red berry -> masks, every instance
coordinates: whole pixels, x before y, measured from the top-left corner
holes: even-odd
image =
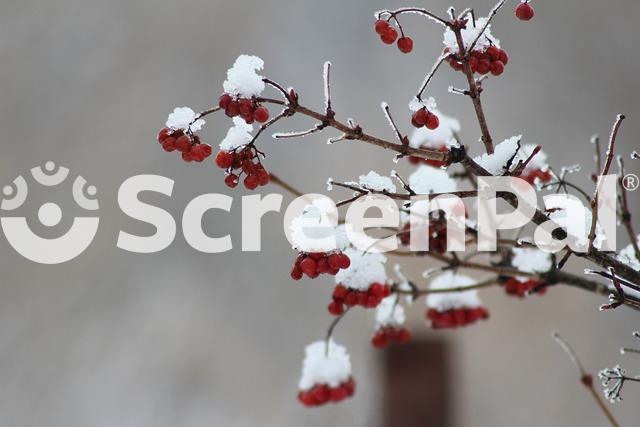
[[[433,130],[437,128],[439,125],[439,119],[435,114],[431,113],[429,113],[428,117],[425,123],[425,126],[429,129]]]
[[[486,59],[482,59],[478,61],[477,72],[481,74],[486,74],[490,71],[491,65],[491,63]]]
[[[308,276],[310,277],[314,275],[315,274],[317,270],[317,266],[316,262],[313,258],[309,257],[307,257],[300,263],[300,267],[303,272],[304,273]]]
[[[327,260],[329,265],[332,269],[340,269],[341,264],[340,255],[336,253],[332,253],[334,254],[329,255]]]
[[[329,400],[330,396],[330,390],[328,386],[324,385],[319,385],[321,386],[317,386],[312,389],[312,393],[315,400],[316,404],[323,404],[327,402]]]
[[[501,75],[504,71],[504,64],[500,61],[492,61],[490,69],[492,74],[496,76],[497,76]]]
[[[507,65],[509,58],[507,53],[505,50],[501,50],[498,59],[505,65]]]
[[[330,396],[330,400],[333,402],[338,402],[343,400],[348,396],[347,391],[345,387],[341,386],[331,389]]]
[[[456,61],[452,59],[449,63],[452,68],[457,71],[462,70],[463,66],[461,62]]]
[[[212,149],[211,145],[204,143],[205,144],[200,144],[200,149],[205,158],[209,157],[212,153]]]
[[[419,125],[418,127],[424,126],[426,123],[428,119],[429,113],[425,108],[421,108],[414,113],[412,118],[412,122]]]
[[[292,269],[290,274],[292,279],[295,280],[300,280],[303,276],[302,270],[300,269],[298,265],[294,265],[294,266]]]
[[[224,181],[227,186],[231,188],[235,188],[238,184],[238,176],[234,174],[230,174],[226,176]]]
[[[341,300],[345,298],[348,294],[349,292],[345,286],[339,284],[335,287],[333,292],[332,297],[335,300]]]
[[[412,51],[413,47],[413,40],[409,37],[402,37],[398,39],[397,44],[399,50],[404,53],[409,53]]]
[[[238,107],[240,115],[244,117],[251,117],[253,114],[253,108],[252,101],[249,99],[243,98],[238,101]]]
[[[259,106],[255,111],[254,110],[253,117],[257,122],[262,123],[266,122],[269,118],[269,112],[267,108],[263,106]]]
[[[168,137],[162,142],[162,146],[165,151],[170,152],[177,150],[175,145],[176,139],[172,137]]]
[[[340,256],[340,268],[343,269],[348,269],[351,264],[351,262],[349,257],[347,254],[341,253]]]
[[[243,182],[245,187],[250,190],[253,190],[258,187],[259,182],[258,181],[257,177],[254,175],[248,175],[244,180]]]
[[[344,307],[342,303],[337,301],[333,301],[328,305],[328,309],[329,313],[335,316],[338,316],[344,313]]]
[[[223,151],[219,151],[216,157],[215,162],[218,167],[224,169],[226,169],[232,166],[234,160],[234,156],[231,152]]]
[[[186,135],[185,135],[178,137],[175,143],[176,148],[181,152],[184,153],[190,151],[191,147],[191,142],[190,138]]]
[[[225,114],[229,117],[234,117],[238,115],[239,115],[239,105],[237,101],[232,100],[227,106],[225,109]]]
[[[193,157],[190,152],[182,152],[182,159],[187,162],[190,162],[194,160]]]
[[[225,93],[221,95],[219,99],[219,107],[223,109],[226,109],[231,102],[232,101],[232,97],[229,94]]]
[[[199,143],[198,145],[195,145],[191,148],[190,153],[194,161],[198,162],[202,162],[206,157],[203,151],[202,152],[202,147]]]
[[[256,176],[258,177],[259,184],[262,186],[267,185],[270,181],[270,177],[269,173],[265,170],[264,169],[260,169],[256,172]]]
[[[493,61],[499,60],[500,50],[500,49],[493,45],[487,48],[485,52],[490,58]]]
[[[370,286],[369,291],[370,294],[376,297],[381,297],[384,293],[383,285],[379,283],[375,283]]]
[[[378,35],[383,35],[387,30],[390,26],[389,22],[381,19],[380,19],[376,21],[374,26],[375,28],[376,33],[380,34]]]
[[[392,44],[396,41],[398,34],[396,30],[393,27],[389,26],[381,35],[381,40],[386,44]]]
[[[534,15],[534,10],[531,5],[527,2],[524,2],[517,6],[515,10],[515,14],[517,18],[524,21],[528,21],[532,19]]]
[[[472,71],[473,72],[477,72],[478,62],[479,62],[477,58],[475,57],[471,57],[469,60],[469,64]]]
[[[388,343],[387,338],[384,332],[380,331],[374,335],[371,341],[373,346],[376,348],[382,348],[386,347]]]
[[[170,129],[166,127],[163,127],[159,132],[157,136],[157,141],[160,143],[164,142],[164,140],[168,138],[171,134],[172,133]]]

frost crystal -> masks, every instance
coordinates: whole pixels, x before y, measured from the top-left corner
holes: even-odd
[[[204,126],[205,122],[203,119],[196,120],[197,115],[190,107],[178,107],[169,115],[165,124],[169,128],[173,130],[179,130],[197,132]]]
[[[474,26],[473,20],[470,18],[467,24],[467,28],[462,30],[461,33],[465,48],[471,45],[487,22],[487,17],[482,17],[477,19]],[[492,44],[499,48],[500,48],[500,41],[491,34],[491,25],[489,25],[482,36],[478,40],[473,50],[485,51]],[[449,48],[452,52],[457,52],[459,48],[455,34],[452,30],[447,27],[444,34],[444,42],[445,48]]]
[[[396,188],[392,181],[390,177],[385,177],[380,175],[374,171],[370,171],[367,175],[359,175],[359,185],[364,188],[377,191],[381,191],[396,192]]]
[[[353,249],[347,249],[343,252],[348,255],[351,261],[351,265],[348,269],[339,271],[335,277],[335,282],[340,283],[351,289],[360,290],[366,290],[374,283],[384,284],[387,279],[384,263],[386,262],[386,258],[382,254],[376,253],[366,253]]]
[[[421,108],[425,108],[430,111],[437,109],[437,105],[434,98],[430,97],[425,100],[420,100],[415,96],[408,104],[410,111],[417,111],[421,109]]]
[[[379,329],[385,326],[392,326],[397,327],[402,325],[406,322],[406,317],[404,309],[397,301],[397,296],[392,295],[383,299],[376,309],[376,324],[375,329]]]
[[[227,78],[223,84],[223,88],[226,93],[238,95],[244,98],[250,98],[254,96],[258,96],[265,90],[265,84],[262,77],[255,72],[262,70],[264,66],[263,60],[256,56],[246,55],[240,55],[236,60],[231,68],[227,72]]]
[[[493,154],[484,154],[473,159],[477,163],[493,175],[500,176],[507,172],[505,169],[509,160],[512,159],[518,150],[518,145],[523,135],[518,135],[507,139],[495,146]],[[511,165],[515,165],[514,161]]]
[[[253,130],[253,126],[247,123],[239,117],[234,117],[233,120],[234,126],[229,129],[226,136],[220,144],[220,149],[224,151],[232,151],[239,147],[246,145],[253,139],[251,133]]]
[[[440,119],[440,125],[434,130],[429,129],[426,127],[421,127],[414,130],[409,140],[409,145],[414,148],[419,148],[425,145],[431,148],[436,148],[442,145],[451,146],[457,145],[455,138],[455,133],[459,132],[461,128],[460,123],[457,119],[446,115],[436,110],[431,111]]]
[[[512,251],[513,254],[512,265],[522,271],[532,273],[543,273],[549,271],[552,266],[552,261],[549,254],[540,250],[532,248],[513,248]]]
[[[352,374],[350,358],[345,347],[338,344],[331,338],[328,342],[321,340],[308,345],[305,350],[305,358],[303,364],[302,375],[299,382],[299,390],[308,390],[319,384],[326,384],[331,387],[336,387],[350,378]]]
[[[437,193],[452,192],[457,190],[457,186],[456,181],[449,176],[446,171],[426,165],[422,165],[413,173],[409,177],[409,187],[418,194],[424,194]]]
[[[436,309],[441,312],[461,308],[473,308],[480,307],[482,304],[479,298],[477,290],[467,290],[458,292],[436,293],[428,294],[426,300],[427,307]],[[445,289],[470,286],[475,284],[475,281],[469,277],[451,272],[447,271],[438,276],[431,282],[430,289]]]

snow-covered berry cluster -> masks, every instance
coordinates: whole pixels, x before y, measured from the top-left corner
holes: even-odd
[[[391,294],[391,289],[389,285],[376,282],[373,282],[366,290],[351,289],[342,284],[338,284],[334,289],[332,296],[332,301],[328,307],[328,311],[333,315],[341,315],[344,311],[346,307],[360,306],[364,308],[374,308],[378,306],[382,300]]]
[[[525,0],[516,7],[515,12],[516,17],[521,20],[526,21],[531,20],[534,16],[534,11],[533,7],[529,4],[529,0]]]
[[[435,309],[431,309],[427,310],[426,317],[431,323],[431,327],[434,329],[442,329],[463,327],[474,323],[481,319],[483,320],[488,318],[489,314],[486,308],[482,307],[467,308],[467,306],[455,309],[451,309],[444,311],[439,311]]]
[[[372,345],[376,348],[385,348],[391,343],[405,343],[411,341],[411,331],[404,326],[406,319],[403,307],[399,303],[399,297],[390,296],[382,300],[376,311],[376,319],[375,332],[371,340]]]
[[[374,347],[379,348],[386,348],[389,343],[406,343],[411,341],[411,332],[406,328],[397,328],[392,326],[388,326],[377,330],[372,338],[371,342]]]
[[[200,137],[194,133],[201,129],[205,122],[190,108],[186,107],[175,108],[166,121],[165,127],[160,130],[157,136],[157,140],[165,151],[169,152],[178,151],[181,155],[182,159],[187,162],[201,162],[211,155],[212,151],[212,147],[208,144],[201,142]]]
[[[298,254],[291,272],[291,277],[295,280],[300,280],[305,275],[310,278],[315,278],[322,274],[336,275],[340,270],[349,268],[351,262],[348,255],[338,250],[327,253],[320,252],[306,253],[303,252]]]
[[[483,306],[478,296],[477,290],[473,289],[454,292],[437,292],[442,290],[463,288],[474,285],[475,281],[469,277],[458,274],[451,271],[447,271],[435,278],[431,283],[430,289],[434,292],[427,295],[426,304],[428,308],[426,313],[426,317],[430,322],[432,329],[456,328],[466,326],[488,318],[489,314],[488,310]]]
[[[299,384],[298,400],[307,407],[320,406],[330,402],[337,403],[353,395],[355,391],[355,382],[352,376],[350,359],[345,347],[337,344],[331,337],[328,341],[317,341],[307,346],[305,350],[305,358],[303,364],[302,374]]]
[[[542,295],[546,293],[546,288],[545,284],[541,280],[533,279],[523,279],[515,277],[509,277],[505,283],[504,288],[507,295],[523,298],[531,291],[535,289],[538,295]]]
[[[264,123],[269,119],[269,112],[267,108],[259,104],[255,99],[236,97],[224,92],[219,99],[219,107],[224,110],[226,115],[231,118],[239,116],[248,124],[252,124],[253,122]]]
[[[340,315],[344,312],[346,307],[361,306],[365,308],[376,308],[382,300],[391,294],[391,288],[387,283],[387,278],[384,264],[386,259],[382,254],[361,252],[354,249],[347,249],[343,251],[350,257],[351,264],[348,269],[341,270],[336,274],[335,279],[336,286],[332,295],[332,301],[327,308],[332,315]]]
[[[501,75],[509,60],[507,52],[500,48],[500,41],[491,34],[491,25],[486,26],[486,31],[482,32],[483,28],[487,25],[487,18],[483,17],[476,20],[470,19],[460,21],[464,26],[461,30],[461,35],[464,46],[470,56],[468,57],[469,65],[473,73],[477,73],[483,75],[490,73],[496,76]],[[451,67],[455,70],[464,72],[463,58],[459,56],[460,49],[455,32],[448,27],[444,34],[444,54],[449,55],[447,60]]]
[[[404,53],[410,53],[413,48],[413,40],[409,37],[402,35],[399,39],[397,30],[392,26],[388,20],[378,19],[375,23],[374,27],[376,32],[380,37],[381,41],[386,44],[392,44],[397,41],[397,46],[400,51]]]
[[[195,161],[196,162],[201,162],[211,155],[212,151],[212,147],[208,144],[201,142],[199,136],[187,134],[181,129],[173,130],[165,126],[158,134],[157,140],[165,151],[170,152],[176,151],[180,152],[183,160],[187,162]]]
[[[218,167],[228,170],[225,179],[225,184],[231,188],[237,187],[242,174],[246,175],[243,182],[247,189],[252,190],[259,186],[263,186],[268,184],[270,180],[270,176],[259,159],[259,157],[254,147],[249,146],[231,151],[220,150],[216,156],[215,162]]]
[[[241,119],[237,117],[233,119],[234,123],[234,127],[230,128],[226,136],[220,144],[220,151],[216,154],[215,162],[218,167],[226,170],[225,184],[232,188],[236,187],[243,174],[245,175],[244,184],[247,189],[252,190],[260,186],[268,184],[270,180],[269,174],[260,161],[259,152],[251,142],[252,140],[251,132],[253,128],[252,125],[246,123]]]

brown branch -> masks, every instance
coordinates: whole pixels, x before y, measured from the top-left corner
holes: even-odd
[[[326,127],[332,127],[344,133],[344,139],[351,140],[357,140],[397,152],[402,156],[412,156],[427,159],[449,162],[454,160],[451,153],[443,153],[437,150],[429,149],[420,149],[395,143],[364,133],[360,127],[351,127],[333,118],[329,118],[324,114],[315,111],[296,103],[287,106],[292,111],[302,114],[320,121]],[[280,105],[287,105],[284,101],[268,98],[257,98],[258,102],[270,103]]]
[[[556,332],[552,332],[552,337],[561,347],[567,354],[574,365],[578,369],[581,384],[589,391],[599,408],[604,414],[612,426],[616,427],[620,427],[620,425],[593,386],[593,376],[587,372],[580,361],[572,347]]]
[[[453,28],[459,48],[459,56],[463,66],[463,70],[467,78],[469,87],[468,96],[471,98],[479,125],[482,133],[482,141],[488,154],[492,154],[494,152],[491,134],[490,134],[480,98],[481,91],[476,82],[469,62],[469,58],[463,40],[461,32],[462,30],[459,26],[453,27]]]

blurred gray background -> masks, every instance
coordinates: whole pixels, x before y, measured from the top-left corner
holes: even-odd
[[[380,101],[387,101],[398,118],[406,114],[406,105],[441,49],[441,28],[413,15],[402,21],[415,42],[414,53],[406,56],[380,42],[372,28],[374,10],[403,5],[392,0],[320,1],[273,0],[269,2],[113,0],[2,0],[0,18],[0,122],[2,151],[0,174],[2,185],[49,159],[66,166],[99,188],[101,226],[93,245],[77,259],[59,266],[39,266],[18,256],[4,239],[0,246],[0,426],[223,426],[379,425],[382,395],[380,356],[370,346],[371,314],[358,309],[337,330],[337,340],[349,346],[359,389],[350,402],[313,410],[304,409],[295,399],[304,345],[323,336],[330,319],[325,309],[332,288],[330,279],[293,283],[288,275],[293,256],[281,230],[281,215],[266,215],[263,230],[264,253],[240,253],[240,198],[235,201],[232,214],[210,213],[204,220],[208,233],[231,231],[236,249],[226,254],[204,255],[188,247],[179,231],[173,246],[153,256],[132,254],[114,248],[119,230],[148,234],[154,229],[124,216],[117,207],[117,188],[128,176],[154,172],[176,180],[173,197],[153,199],[179,221],[183,208],[195,196],[209,192],[243,195],[224,188],[222,173],[210,164],[186,164],[159,149],[153,138],[173,107],[187,105],[199,110],[216,102],[226,71],[239,53],[253,53],[265,59],[267,76],[298,89],[303,104],[322,107],[322,61],[332,60],[334,107],[340,118],[355,117],[370,133],[393,137],[379,110]],[[621,133],[620,151],[630,153],[639,132],[637,26],[640,4],[632,0],[564,0],[560,2],[535,1],[536,17],[527,24],[514,19],[511,3],[495,21],[494,32],[512,58],[502,78],[487,81],[484,99],[490,126],[497,141],[521,132],[528,142],[542,143],[555,166],[583,163],[578,183],[591,171],[591,133],[607,135],[616,113],[628,114]],[[414,333],[446,339],[452,347],[452,411],[457,426],[602,426],[606,421],[578,382],[576,371],[548,335],[555,328],[573,343],[591,372],[621,362],[633,369],[639,362],[618,352],[638,326],[638,314],[623,310],[601,313],[596,310],[602,298],[559,286],[540,299],[512,300],[496,288],[481,295],[492,312],[492,320],[462,331],[432,333],[424,327],[422,300],[412,310]],[[407,165],[395,165],[389,153],[358,143],[324,145],[331,131],[287,144],[264,139],[268,168],[306,191],[324,191],[326,178],[351,179],[372,169],[409,171]],[[477,150],[478,131],[469,100],[447,94],[449,84],[463,85],[462,75],[445,69],[429,89],[443,111],[461,118],[464,141]],[[630,386],[624,402],[612,408],[624,426],[637,424],[639,391]],[[209,119],[202,137],[216,146],[230,124],[221,116]],[[482,15],[494,4],[491,0],[454,3],[458,9],[471,5]],[[304,129],[313,123],[297,116],[278,130]],[[34,207],[61,195],[34,191],[30,201]],[[442,14],[450,3],[438,0],[416,2]],[[573,260],[570,267],[578,271],[583,267]],[[399,122],[408,131],[408,119]],[[280,191],[270,186],[261,192]]]

